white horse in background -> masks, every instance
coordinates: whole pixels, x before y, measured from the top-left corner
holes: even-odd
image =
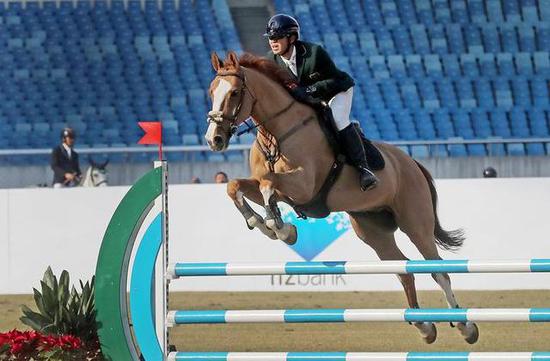
[[[96,163],[90,156],[88,159],[90,165],[81,179],[79,186],[86,187],[101,187],[108,186],[108,176],[106,168],[109,162],[109,159],[102,163]]]

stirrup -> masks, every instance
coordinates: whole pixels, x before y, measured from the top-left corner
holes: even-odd
[[[362,191],[367,191],[375,187],[378,183],[378,179],[374,173],[369,169],[365,167],[358,167],[360,174],[360,186]],[[365,177],[369,177],[370,179],[370,183],[366,185],[363,185],[363,178]]]

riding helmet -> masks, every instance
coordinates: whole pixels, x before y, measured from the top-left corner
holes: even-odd
[[[66,128],[64,128],[61,133],[61,138],[64,139],[68,137],[73,139],[77,136],[76,135],[73,129],[68,127]]]
[[[264,36],[270,38],[281,38],[290,36],[295,35],[299,38],[300,27],[296,19],[291,16],[284,14],[277,14],[270,18],[268,22]]]
[[[483,172],[483,176],[486,178],[496,178],[497,176],[497,172],[495,168],[488,166],[490,167],[485,168]]]

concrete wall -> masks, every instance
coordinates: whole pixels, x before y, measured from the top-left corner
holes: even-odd
[[[108,187],[92,189],[20,189],[0,190],[0,293],[29,293],[37,286],[49,264],[57,275],[64,269],[69,271],[73,280],[90,279],[94,271],[100,243],[111,216],[128,187]],[[292,248],[281,242],[268,239],[257,230],[249,231],[240,214],[226,195],[224,185],[176,185],[169,187],[170,262],[271,262],[313,260],[338,260],[365,261],[378,259],[373,250],[355,237],[346,214],[334,213],[326,220],[297,220],[289,207],[281,205],[283,217],[292,221],[298,227],[299,239]],[[550,178],[489,179],[437,180],[441,224],[447,229],[463,228],[468,238],[458,253],[440,251],[443,258],[451,259],[513,259],[550,258],[548,210],[550,202]],[[171,283],[171,290],[330,291],[371,290],[399,290],[401,286],[394,275],[341,275],[325,277],[273,278],[269,276],[220,278],[189,278]],[[453,275],[453,284],[460,289],[547,289],[550,284],[550,273],[534,274],[509,274]],[[395,240],[409,259],[420,259],[420,254],[404,234],[397,231]],[[416,284],[423,289],[434,289],[436,285],[429,275],[418,275]]]

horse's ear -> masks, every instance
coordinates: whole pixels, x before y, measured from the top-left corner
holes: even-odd
[[[211,61],[214,71],[219,72],[217,71],[223,67],[223,64],[216,52],[215,51],[211,53]]]
[[[239,63],[237,54],[233,51],[229,51],[226,58],[225,63],[230,67],[236,70],[240,69],[239,68]]]
[[[101,169],[105,169],[107,165],[108,165],[110,160],[108,158],[100,167]]]

